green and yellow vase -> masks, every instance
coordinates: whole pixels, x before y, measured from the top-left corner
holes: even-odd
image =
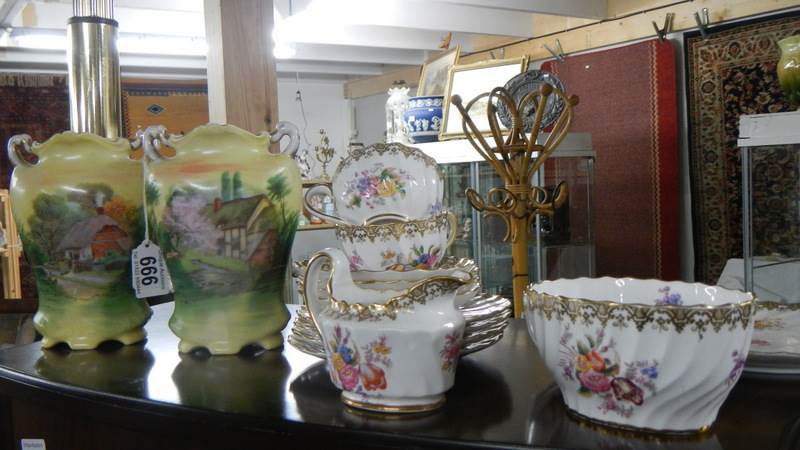
[[[299,168],[288,154],[270,154],[268,148],[283,136],[291,137],[286,153],[294,153],[298,144],[296,126],[280,122],[276,133],[256,135],[230,125],[211,124],[199,127],[184,135],[168,135],[162,127],[151,127],[143,132],[141,141],[147,156],[151,161],[146,189],[148,214],[155,219],[150,226],[150,235],[160,247],[165,257],[175,291],[175,309],[168,325],[180,339],[179,350],[184,353],[204,347],[212,354],[235,354],[248,345],[258,345],[268,349],[280,347],[283,342],[281,332],[290,318],[283,298],[286,269],[301,210],[302,185]],[[165,156],[164,147],[174,151],[174,156]]]
[[[152,312],[145,301],[136,298],[132,289],[130,251],[141,241],[144,228],[141,197],[143,181],[141,163],[130,159],[130,142],[122,138],[113,140],[87,133],[65,132],[55,135],[40,145],[26,135],[16,135],[8,141],[8,156],[15,166],[10,185],[12,211],[17,224],[24,253],[34,270],[39,297],[39,306],[34,318],[34,326],[43,337],[42,345],[45,349],[64,342],[72,349],[95,349],[102,341],[115,340],[127,345],[141,341],[147,336],[143,328]]]
[[[782,39],[778,42],[781,52],[781,57],[777,66],[777,72],[780,84],[786,94],[789,101],[794,107],[800,107],[800,35],[796,35]]]

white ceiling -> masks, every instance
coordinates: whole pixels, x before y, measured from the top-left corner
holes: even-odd
[[[604,18],[607,10],[607,0],[274,0],[276,45],[285,52],[294,53],[290,58],[278,59],[278,74],[314,74],[347,78],[379,74],[394,67],[421,63],[433,52],[448,33],[453,32],[451,45],[460,44],[463,52],[471,52],[474,38],[483,35],[528,38],[534,34],[534,14],[550,14],[596,19]],[[116,0],[114,14],[120,25],[120,45],[123,73],[134,73],[141,76],[156,75],[168,68],[177,76],[203,77],[205,64],[204,42],[203,0]],[[65,21],[72,15],[71,0],[0,0],[0,27],[4,30],[0,43],[0,69],[64,70]]]

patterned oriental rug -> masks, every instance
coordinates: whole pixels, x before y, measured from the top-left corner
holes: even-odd
[[[0,138],[0,188],[8,189],[12,168],[7,155],[6,144],[11,135],[26,133],[41,143],[54,134],[61,132],[69,128],[68,90],[65,76],[55,75],[23,74],[8,73],[0,75]],[[20,266],[23,299],[38,299],[33,273],[23,257]]]
[[[209,122],[207,86],[204,82],[199,83],[187,82],[182,83],[174,82],[143,82],[123,82],[122,96],[124,123],[128,137],[134,138],[137,130],[152,125],[164,125],[169,133],[186,133],[198,126]]]
[[[695,277],[699,281],[715,284],[728,258],[742,257],[741,171],[740,150],[737,146],[739,115],[789,111],[789,106],[784,98],[776,77],[776,64],[780,56],[777,40],[800,32],[800,13],[711,28],[708,39],[704,40],[695,32],[685,34],[687,96],[695,258]],[[766,159],[754,160],[755,170],[764,170],[769,176],[753,187],[754,195],[769,198],[757,203],[771,206],[754,212],[754,219],[760,222],[755,226],[767,232],[754,236],[754,247],[759,254],[792,253],[786,246],[797,246],[798,224],[796,204],[793,212],[780,193],[797,172],[797,163],[784,148],[774,148]]]
[[[670,280],[679,278],[678,196],[677,104],[675,50],[671,43],[652,40],[623,47],[581,55],[567,57],[564,62],[548,61],[541,68],[553,73],[564,83],[568,94],[578,95],[581,101],[576,108],[571,132],[590,132],[596,155],[594,184],[594,220],[597,276],[628,276]]]

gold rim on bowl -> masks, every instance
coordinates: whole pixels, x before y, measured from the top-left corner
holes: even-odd
[[[751,293],[697,283],[673,282],[651,279],[625,278],[629,280],[639,282],[650,282],[670,284],[701,285],[733,293],[741,293],[748,297],[740,302],[729,302],[716,305],[658,305],[639,303],[622,303],[610,300],[595,300],[554,295],[541,291],[541,285],[548,282],[529,285],[527,289],[526,309],[542,314],[547,320],[568,318],[573,324],[579,321],[587,322],[596,318],[603,327],[609,325],[619,328],[625,327],[631,321],[639,332],[644,330],[645,325],[652,324],[654,328],[666,331],[670,324],[678,334],[688,327],[692,331],[696,331],[701,337],[710,325],[716,333],[726,326],[732,329],[738,324],[745,328],[751,324],[756,310],[756,297]],[[604,280],[617,280],[611,277],[593,278],[563,279],[574,282]]]

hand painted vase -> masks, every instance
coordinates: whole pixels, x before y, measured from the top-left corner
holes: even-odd
[[[778,44],[781,50],[781,57],[777,66],[777,72],[780,84],[786,94],[789,101],[794,107],[800,107],[800,35],[796,35],[780,40]]]
[[[42,347],[47,348],[63,342],[73,349],[95,349],[102,341],[115,340],[127,345],[141,341],[146,337],[143,326],[152,314],[146,302],[135,297],[131,282],[130,250],[142,240],[144,226],[141,198],[143,180],[141,163],[130,159],[130,142],[121,138],[112,140],[92,134],[65,132],[54,136],[42,144],[32,142],[28,135],[13,136],[8,142],[8,155],[15,167],[11,181],[11,202],[25,254],[34,269],[39,297],[39,307],[34,318],[35,328],[43,336]]]
[[[331,382],[342,391],[341,399],[349,407],[382,413],[418,413],[430,411],[442,406],[445,400],[444,393],[452,387],[460,353],[465,325],[464,317],[455,304],[456,292],[471,279],[445,276],[430,276],[404,289],[371,290],[356,286],[352,279],[347,258],[341,250],[329,248],[314,255],[310,260],[303,281],[305,302],[313,321],[323,340]],[[331,266],[328,284],[331,298],[323,300],[315,287],[319,285],[325,265],[330,261]]]
[[[270,154],[268,148],[284,136],[291,137],[286,153],[294,153],[298,144],[296,126],[282,122],[275,133],[256,135],[230,125],[211,124],[199,127],[184,135],[167,135],[162,127],[150,127],[142,134],[142,144],[149,159],[155,161],[150,165],[147,189],[147,209],[155,219],[149,230],[164,254],[175,291],[175,309],[168,325],[180,339],[179,350],[184,353],[204,347],[212,354],[236,354],[246,345],[258,345],[270,350],[282,346],[281,331],[288,322],[289,314],[283,299],[285,272],[301,210],[301,179],[298,167],[289,154]],[[169,146],[176,154],[172,157],[165,157],[161,146]]]
[[[408,108],[404,113],[404,120],[408,134],[413,143],[421,143],[434,142],[438,141],[439,132],[442,124],[443,113],[442,109],[443,101],[443,96],[422,96],[410,98]]]

